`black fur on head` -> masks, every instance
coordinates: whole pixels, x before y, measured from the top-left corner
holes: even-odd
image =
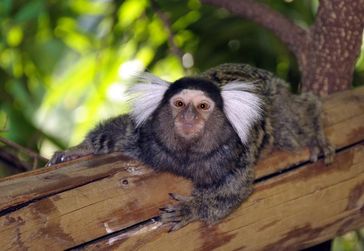
[[[221,92],[218,86],[212,82],[208,80],[200,78],[184,77],[172,83],[165,93],[161,102],[163,105],[167,103],[171,98],[173,96],[183,90],[183,89],[200,90],[202,91],[214,101],[216,106],[222,110],[223,108],[223,100],[221,94]]]

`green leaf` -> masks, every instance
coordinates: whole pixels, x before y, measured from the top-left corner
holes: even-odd
[[[33,0],[31,1],[30,1],[23,7],[17,12],[14,18],[15,21],[20,23],[24,23],[32,19],[34,19],[38,17],[43,11],[44,5],[44,1],[42,0]]]
[[[1,1],[0,2],[0,17],[4,17],[9,15],[12,7],[12,0],[3,0]]]
[[[22,42],[23,38],[23,32],[20,26],[15,26],[11,27],[7,34],[7,43],[12,47],[16,47]]]

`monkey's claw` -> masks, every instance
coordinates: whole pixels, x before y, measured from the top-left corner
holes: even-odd
[[[324,155],[324,163],[327,165],[331,164],[334,161],[335,153],[336,155],[335,151],[335,147],[332,145],[328,145],[323,149]]]
[[[74,154],[70,151],[57,151],[59,152],[55,152],[51,159],[49,161],[46,165],[46,166],[50,166],[55,164],[64,162],[76,159],[81,157],[80,155],[76,154]]]
[[[171,199],[182,202],[187,202],[192,200],[194,198],[191,196],[185,196],[174,193],[170,193],[168,194]]]
[[[169,205],[163,208],[160,208],[160,218],[162,223],[170,225],[171,227],[169,230],[169,232],[177,230],[181,228],[194,220],[193,214],[191,209],[188,203],[179,203],[181,204],[173,205]]]
[[[317,161],[320,153],[320,148],[316,146],[314,148],[313,146],[310,150],[310,161],[314,163],[315,162]]]

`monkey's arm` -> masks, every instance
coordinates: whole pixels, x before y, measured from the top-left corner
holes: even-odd
[[[161,222],[172,224],[171,231],[177,230],[189,223],[196,220],[202,220],[210,224],[215,223],[227,216],[235,209],[253,192],[254,168],[251,166],[238,170],[233,174],[227,176],[224,182],[206,187],[195,187],[191,197],[183,196],[171,193],[170,197],[179,202],[175,205],[166,207],[161,209]]]
[[[128,115],[123,115],[108,120],[100,124],[96,128],[89,132],[82,143],[64,151],[60,151],[55,153],[47,165],[50,165],[75,159],[92,154],[103,154],[120,151],[130,156],[134,156],[137,154],[138,150],[136,146],[137,135],[135,131],[135,127],[133,122]]]

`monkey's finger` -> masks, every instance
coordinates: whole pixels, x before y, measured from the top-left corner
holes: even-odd
[[[50,166],[55,164],[60,163],[64,161],[64,154],[65,156],[64,152],[55,152],[51,159],[49,161],[46,165],[46,166]]]
[[[171,207],[170,207],[166,206],[168,207],[159,208],[160,211],[170,213],[175,211],[175,209]]]
[[[171,218],[175,218],[180,217],[182,216],[182,212],[180,210],[176,209],[168,209],[164,211],[162,211],[160,216],[166,219]]]
[[[176,222],[180,221],[186,217],[184,216],[180,210],[174,210],[172,211],[162,211],[160,215],[161,222],[166,223],[172,222]]]
[[[320,151],[319,147],[315,146],[316,147],[312,147],[310,150],[310,161],[314,163],[315,162],[317,161],[320,153]]]
[[[164,207],[158,208],[161,210],[159,211],[169,212],[173,212],[177,209],[176,206],[174,206],[170,204],[169,204]]]
[[[334,159],[334,154],[332,155],[325,156],[324,161],[324,163],[327,165],[331,165],[329,164],[333,163]]]
[[[165,224],[173,222],[178,222],[182,220],[183,218],[181,216],[177,216],[172,214],[164,214],[160,216],[161,222]]]
[[[335,154],[335,147],[331,146],[333,145],[329,145],[327,146],[323,149],[324,155],[324,163],[327,165],[331,164],[334,160]]]
[[[179,222],[181,222],[179,221],[183,220],[183,217],[181,215],[179,216],[171,214],[164,214],[160,216],[162,224],[163,223]]]
[[[81,151],[75,151],[68,150],[64,151],[56,152],[46,166],[50,166],[56,164],[78,159],[88,154],[85,154]]]
[[[175,231],[180,229],[189,223],[191,221],[181,221],[177,223],[172,226],[168,232],[170,232]]]
[[[189,196],[185,196],[174,193],[169,193],[170,198],[175,200],[178,201],[186,202],[191,201],[193,197]]]

